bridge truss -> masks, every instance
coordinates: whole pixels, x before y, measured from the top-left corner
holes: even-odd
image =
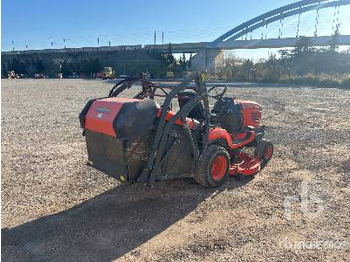
[[[333,26],[332,30],[335,31],[338,23],[339,10],[340,6],[348,5],[350,4],[350,0],[303,0],[272,10],[243,23],[222,35],[209,44],[209,48],[230,49],[234,49],[243,45],[242,41],[237,41],[240,37],[244,36],[260,28],[267,28],[267,25],[280,20],[279,36],[278,37],[281,41],[277,40],[273,41],[271,46],[267,44],[271,41],[262,35],[261,38],[262,41],[252,40],[246,40],[248,48],[260,48],[261,42],[266,42],[268,47],[274,47],[274,45],[281,46],[293,41],[286,41],[282,39],[283,20],[288,17],[294,16],[298,16],[296,38],[299,38],[300,18],[301,14],[306,12],[315,11],[317,12],[314,36],[316,44],[319,42],[321,46],[323,45],[327,37],[320,38],[320,41],[317,41],[318,34],[317,25],[320,19],[319,14],[320,9],[335,7],[334,11]],[[350,44],[350,36],[343,36],[341,40],[346,44]],[[239,44],[236,42],[242,42]]]

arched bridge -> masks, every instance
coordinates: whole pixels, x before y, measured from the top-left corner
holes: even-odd
[[[316,41],[318,36],[317,31],[318,22],[320,18],[318,13],[320,9],[335,7],[335,15],[339,14],[339,7],[345,5],[350,5],[350,0],[304,0],[302,1],[296,2],[265,13],[246,22],[232,29],[213,41],[210,45],[211,48],[230,48],[230,45],[235,46],[234,41],[260,28],[265,27],[274,22],[280,21],[280,25],[284,25],[282,23],[285,18],[297,15],[298,16],[296,38],[299,36],[300,22],[300,17],[302,13],[313,11],[317,11],[317,17],[316,17],[314,37]],[[267,46],[272,46],[274,42],[277,47],[282,47],[284,42],[288,46],[289,41],[283,41],[282,38],[283,28],[280,26],[278,38],[280,40],[272,42]],[[320,45],[325,45],[324,40],[328,37],[321,37]],[[263,33],[260,40],[267,40]],[[338,18],[334,18],[332,22],[337,23]],[[259,41],[254,41],[255,45],[259,45]],[[348,39],[343,37],[342,40],[346,40]],[[254,45],[250,44],[251,49]],[[350,41],[346,42],[350,44]]]
[[[296,39],[304,32],[300,32],[301,18],[301,14],[309,12],[316,12],[316,17],[313,35],[309,36],[313,38],[313,42],[315,46],[327,46],[332,38],[331,35],[321,37],[318,33],[318,24],[322,18],[319,13],[320,9],[334,8],[334,15],[332,29],[334,32],[339,22],[339,11],[342,6],[350,4],[350,0],[303,0],[276,9],[265,13],[239,25],[219,37],[212,42],[191,43],[177,44],[172,44],[172,48],[173,52],[197,52],[204,49],[218,49],[222,50],[239,49],[275,48],[292,47],[295,45]],[[261,33],[261,37],[254,39],[247,37],[254,31],[261,29],[267,30],[268,25],[280,21],[280,26],[277,37],[272,38],[268,38],[266,33]],[[296,30],[295,37],[284,37],[283,32],[283,22],[287,17],[297,16],[295,23]],[[350,35],[339,35],[339,45],[350,45]],[[157,49],[161,51],[168,51],[169,45],[151,45],[148,47]]]
[[[301,14],[308,12],[316,12],[316,16],[313,35],[307,37],[312,37],[314,46],[328,46],[339,25],[339,11],[341,7],[350,4],[350,0],[303,0],[276,9],[265,13],[239,25],[227,32],[210,43],[201,43],[203,49],[197,52],[193,59],[192,66],[200,68],[206,67],[209,71],[215,72],[218,65],[223,59],[223,55],[221,50],[238,49],[274,48],[291,47],[295,45],[296,41],[301,34],[300,30],[301,18]],[[332,35],[326,36],[319,36],[318,31],[319,22],[321,18],[319,10],[327,8],[334,8],[334,13],[332,29]],[[267,30],[268,24],[280,21],[278,36],[274,38],[267,38],[266,33],[261,33],[261,37],[257,39],[252,39],[252,32],[262,28]],[[295,37],[283,37],[283,25],[284,19],[292,16],[297,16],[296,22],[296,28]],[[338,40],[338,45],[350,45],[350,35],[339,35]],[[190,48],[191,44],[185,44]],[[247,38],[250,33],[250,39]],[[181,49],[179,45],[179,50]]]

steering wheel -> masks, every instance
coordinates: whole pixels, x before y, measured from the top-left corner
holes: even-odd
[[[225,85],[216,85],[207,90],[208,93],[208,96],[217,100],[222,99],[220,98],[224,98],[223,97],[227,91],[227,86]],[[223,90],[219,93],[217,89],[219,87],[223,87]],[[216,94],[214,95],[210,95],[211,90],[212,91],[214,90]]]

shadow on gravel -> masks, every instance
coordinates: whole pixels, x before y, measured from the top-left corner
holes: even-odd
[[[216,191],[205,189],[188,180],[171,181],[165,187],[152,189],[141,186],[119,186],[70,209],[50,216],[40,218],[34,221],[9,229],[2,229],[2,261],[108,261],[113,260],[133,250],[186,216],[192,211],[203,201]],[[230,180],[223,189],[229,190],[243,186],[252,179]]]

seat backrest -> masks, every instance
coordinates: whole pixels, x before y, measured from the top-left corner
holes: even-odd
[[[218,120],[220,124],[220,126],[226,130],[230,133],[238,132],[242,127],[243,123],[241,108],[241,106],[235,102],[232,98],[228,98],[226,97],[221,100],[219,100],[215,103],[214,107],[211,112],[217,114]]]
[[[188,116],[189,118],[200,119],[200,120],[205,119],[204,112],[204,110],[202,102],[200,102],[189,112]],[[180,109],[189,101],[195,97],[196,97],[196,93],[192,92],[180,92],[178,96],[178,100],[180,108]]]

